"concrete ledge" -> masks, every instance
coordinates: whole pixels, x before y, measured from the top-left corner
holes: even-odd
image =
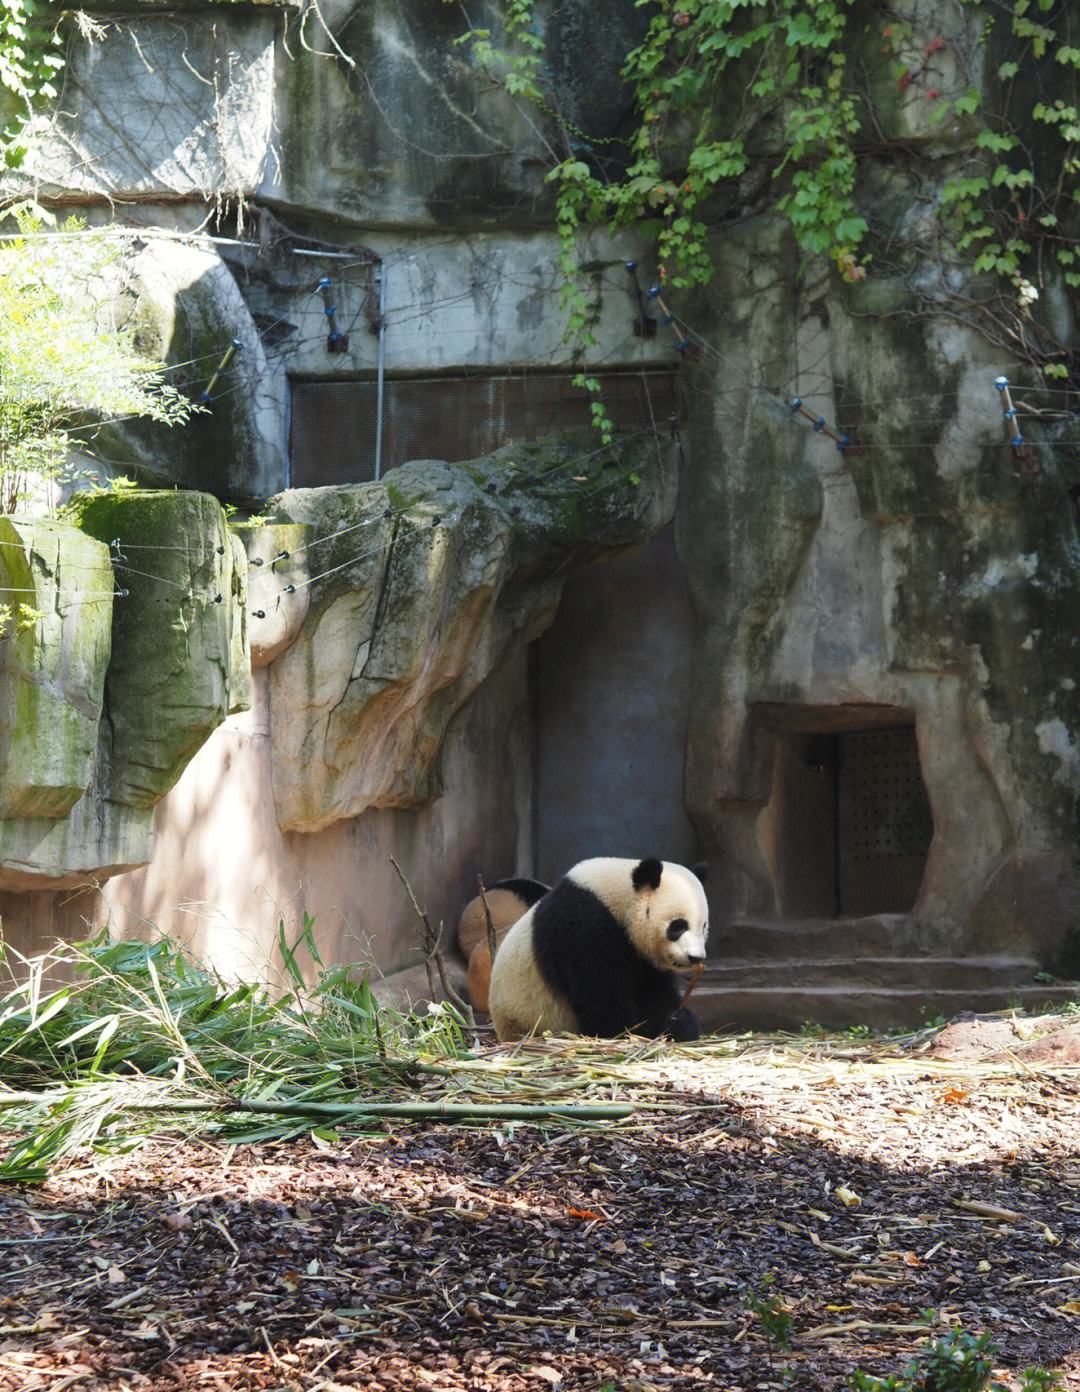
[[[704,982],[694,993],[691,1005],[706,1031],[729,1031],[735,1029],[777,1029],[798,1030],[808,1022],[835,1029],[863,1023],[877,1030],[918,1026],[938,1016],[950,1018],[965,1012],[988,1013],[1013,1007],[1024,1011],[1048,1009],[1080,996],[1080,983],[975,990],[926,988],[915,986],[861,989],[856,983],[841,986],[741,987],[714,986]]]

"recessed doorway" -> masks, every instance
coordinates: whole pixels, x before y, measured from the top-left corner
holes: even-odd
[[[933,833],[933,818],[921,770],[914,722],[907,713],[895,707],[862,707],[857,714],[845,708],[770,707],[768,719],[775,732],[770,800],[766,812],[765,836],[780,914],[786,918],[854,917],[911,911],[919,894]],[[846,713],[851,725],[839,726]]]

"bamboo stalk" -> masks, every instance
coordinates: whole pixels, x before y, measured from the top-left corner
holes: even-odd
[[[257,1114],[330,1118],[352,1117],[485,1119],[502,1120],[536,1120],[552,1117],[581,1120],[614,1120],[629,1117],[638,1109],[632,1104],[482,1104],[437,1102],[379,1103],[328,1103],[247,1099],[155,1098],[149,1099],[117,1100],[116,1111],[167,1112],[247,1112]],[[65,1093],[13,1093],[0,1095],[0,1107],[58,1102],[73,1094]]]
[[[492,915],[487,898],[485,884],[481,873],[477,877],[479,893],[485,917],[486,935],[490,960],[490,966],[493,967],[498,944]]]
[[[691,973],[689,982],[675,1013],[677,1014],[685,1008],[695,988],[700,980],[704,970],[704,964],[698,963]]]
[[[423,926],[425,962],[429,983],[434,993],[431,969],[433,963],[446,999],[460,1011],[471,1026],[475,1028],[475,1020],[471,1007],[450,984],[447,978],[441,948],[442,921],[437,932],[433,927],[425,910],[421,908],[412,887],[393,854],[389,854],[388,858],[408,896]]]

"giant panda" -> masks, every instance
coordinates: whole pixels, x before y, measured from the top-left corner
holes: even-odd
[[[468,965],[468,988],[470,1004],[477,1010],[487,1014],[489,1006],[489,989],[491,970],[491,956],[487,940],[486,916],[482,897],[478,894],[465,907],[460,917],[457,934],[459,947]],[[548,892],[549,886],[534,880],[519,877],[501,880],[484,889],[498,946],[510,928],[538,899]]]
[[[654,1038],[665,1034],[679,1041],[699,1037],[698,1019],[687,1009],[679,1010],[680,994],[674,973],[688,970],[705,960],[708,919],[707,900],[700,879],[689,869],[653,858],[636,860],[604,857],[580,862],[513,925],[497,951],[490,984],[490,1012],[500,1041],[518,1039],[534,1031],[572,1032],[611,1038],[627,1030]]]

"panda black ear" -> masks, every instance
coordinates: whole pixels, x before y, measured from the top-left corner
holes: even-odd
[[[695,864],[692,868],[693,872],[700,882],[704,883],[707,879],[708,875],[708,863],[703,861]]]
[[[662,862],[654,857],[642,859],[632,872],[632,882],[635,890],[640,891],[646,888],[655,890],[660,885],[663,868]]]

